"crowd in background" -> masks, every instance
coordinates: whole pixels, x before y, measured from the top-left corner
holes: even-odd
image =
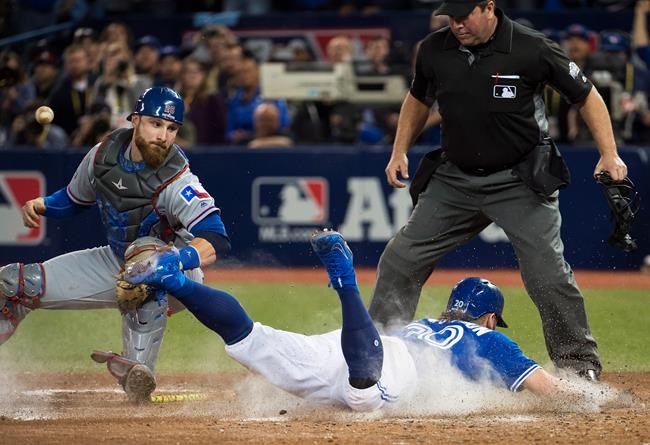
[[[293,40],[282,46],[265,49],[239,38],[236,32],[223,25],[208,25],[194,33],[191,41],[161,42],[156,35],[133,36],[134,30],[116,20],[100,28],[80,27],[67,34],[34,42],[28,51],[17,52],[8,47],[0,48],[0,147],[33,146],[48,149],[77,148],[87,150],[113,129],[131,125],[126,119],[140,94],[150,86],[168,86],[178,91],[185,100],[187,117],[177,140],[182,147],[233,145],[260,147],[285,147],[297,144],[392,144],[400,104],[366,105],[341,101],[305,101],[265,100],[260,89],[260,64],[267,61],[316,62],[319,57],[300,40]],[[650,144],[650,72],[650,40],[646,21],[650,0],[636,2],[633,29],[595,32],[578,23],[563,29],[545,29],[544,33],[559,44],[598,87],[610,110],[619,143]],[[328,41],[321,61],[332,63],[352,63],[358,73],[376,75],[400,74],[408,86],[413,50],[398,48],[385,36],[375,36],[361,42],[341,33]],[[341,12],[345,6],[357,9],[402,7],[407,3],[419,3],[431,9],[431,2],[351,1],[246,1],[224,0],[223,2],[195,1],[182,2],[188,10],[206,8],[244,9],[247,14],[293,7],[297,9],[333,9]],[[544,93],[552,136],[562,143],[588,144],[590,136],[578,113],[554,90],[548,88]],[[81,2],[86,14],[104,14],[109,3],[117,9],[121,2],[80,1],[54,1],[25,1],[23,7],[53,5],[49,13],[74,15]],[[53,108],[56,116],[53,124],[44,126],[34,120],[34,110],[45,103]],[[437,141],[439,115],[432,109],[431,127],[420,137],[420,143],[431,144]],[[432,17],[430,29],[435,30],[446,25],[445,17]],[[141,2],[124,2],[124,8],[138,9]],[[157,4],[179,7],[181,2],[153,1]],[[623,4],[605,1],[595,3],[612,8]],[[534,7],[551,7],[548,1],[535,3]],[[566,7],[573,2],[558,2]]]

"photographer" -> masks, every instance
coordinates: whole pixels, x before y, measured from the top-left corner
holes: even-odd
[[[111,43],[106,48],[103,59],[103,74],[97,80],[93,94],[92,103],[98,102],[107,104],[111,110],[111,128],[126,127],[130,125],[125,118],[131,113],[138,97],[150,84],[149,80],[141,76],[135,74],[132,54],[126,47],[118,43]]]
[[[609,110],[616,139],[618,143],[631,142],[634,136],[633,130],[640,117],[648,114],[648,101],[647,97],[648,83],[648,71],[641,61],[630,53],[630,36],[622,30],[601,31],[599,50],[589,56],[584,72],[594,84],[603,98]],[[591,142],[591,137],[585,125],[581,123],[578,127],[576,142]]]
[[[96,102],[91,105],[89,112],[80,118],[79,123],[79,127],[73,134],[71,140],[71,145],[86,150],[100,142],[106,134],[113,130],[111,126],[111,119],[112,113],[110,108],[106,103]]]
[[[10,127],[16,116],[20,114],[27,103],[33,99],[34,93],[25,83],[26,75],[20,58],[16,53],[9,51],[3,51],[0,55],[0,146],[5,145],[9,138]]]

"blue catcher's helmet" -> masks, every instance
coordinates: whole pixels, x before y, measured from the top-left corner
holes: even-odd
[[[460,311],[465,313],[474,319],[476,319],[487,313],[495,313],[497,318],[497,325],[506,328],[508,327],[502,317],[504,302],[504,298],[500,290],[488,280],[476,277],[470,277],[462,280],[457,283],[452,290],[447,306],[447,311]]]
[[[134,111],[127,118],[130,122],[132,115],[143,115],[157,117],[174,122],[180,125],[183,125],[184,109],[184,102],[180,95],[170,88],[164,87],[151,87],[144,91],[135,104]]]

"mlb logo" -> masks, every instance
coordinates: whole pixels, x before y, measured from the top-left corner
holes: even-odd
[[[251,213],[253,221],[259,225],[279,224],[294,225],[300,224],[317,225],[324,224],[328,220],[329,190],[329,185],[326,179],[321,177],[259,177],[254,180],[252,186],[252,208]]]
[[[0,222],[0,245],[33,245],[40,244],[45,235],[46,219],[40,218],[40,227],[32,229],[24,227],[22,217],[22,206],[28,201],[34,198],[45,195],[46,182],[41,172],[37,171],[0,171]]]
[[[517,91],[517,87],[513,85],[494,85],[493,92],[493,97],[501,99],[512,99],[516,98]]]
[[[164,114],[168,114],[173,115],[175,112],[175,105],[171,104],[165,104],[164,107]]]

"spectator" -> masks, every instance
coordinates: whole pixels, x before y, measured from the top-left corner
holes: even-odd
[[[638,0],[635,5],[632,33],[632,45],[636,53],[643,61],[647,67],[650,67],[650,36],[647,27],[647,15],[650,10],[650,0]]]
[[[577,24],[572,24],[566,29],[565,33],[566,39],[564,43],[567,54],[571,60],[577,64],[580,69],[584,71],[586,68],[588,58],[592,51],[592,46],[591,42],[593,37],[591,31],[583,25]]]
[[[361,119],[358,137],[358,141],[363,144],[391,144],[394,139],[400,107],[400,104],[377,104],[371,107],[367,107],[363,108],[360,115]],[[365,47],[365,57],[367,62],[357,67],[358,74],[375,75],[387,75],[393,73],[392,67],[388,60],[390,53],[390,41],[385,37],[379,36],[369,40]]]
[[[76,29],[73,35],[73,43],[79,44],[85,48],[89,58],[90,70],[94,75],[100,75],[100,69],[102,48],[96,33],[92,28],[85,27]]]
[[[255,108],[254,115],[254,122],[255,136],[248,144],[248,148],[266,148],[289,147],[293,147],[293,141],[287,136],[282,134],[280,126],[280,112],[274,103],[261,103]]]
[[[361,109],[354,104],[342,101],[338,102],[321,102],[318,106],[318,110],[322,121],[326,123],[324,128],[327,142],[338,143],[354,143],[357,139],[357,128],[361,119]],[[328,63],[351,63],[354,58],[354,49],[352,40],[348,37],[343,35],[339,35],[331,39],[328,43],[326,49],[326,55]]]
[[[314,61],[314,56],[310,51],[305,40],[299,39],[292,39],[288,44],[288,49],[290,53],[290,62],[310,62]]]
[[[229,97],[234,93],[237,74],[241,66],[243,58],[243,50],[240,44],[229,44],[223,54],[217,76],[217,91],[221,93],[225,98]]]
[[[650,67],[650,35],[647,28],[647,15],[650,10],[650,0],[638,0],[635,5],[633,26],[632,33],[632,47],[636,54],[647,67]],[[650,142],[650,112],[639,112],[635,127],[635,138],[630,142],[641,144],[647,146]],[[650,266],[650,256],[647,256],[647,265]],[[646,96],[650,93],[646,90]]]
[[[253,114],[255,109],[263,100],[260,93],[259,78],[259,67],[257,62],[253,56],[249,54],[245,54],[243,58],[236,82],[237,87],[233,96],[228,99],[227,130],[227,140],[236,144],[245,144],[253,138]],[[280,119],[280,127],[283,132],[288,128],[290,121],[287,105],[284,100],[276,100],[271,102],[279,109]]]
[[[188,56],[183,62],[179,84],[177,91],[185,101],[185,114],[188,120],[192,122],[196,132],[195,143],[201,145],[210,145],[221,144],[225,143],[226,108],[224,98],[213,89],[209,87],[207,78],[208,72],[207,66],[192,56]]]
[[[335,37],[334,37],[327,43],[326,50],[326,60],[330,63],[348,63],[353,61],[353,49],[352,40],[346,36],[340,35]]]
[[[228,48],[238,44],[237,39],[233,32],[228,28],[222,25],[209,25],[202,29],[201,34],[201,43],[193,55],[200,60],[204,60],[210,67],[208,78],[210,88],[218,89],[219,85],[219,72],[223,63],[223,59],[227,57]]]
[[[35,98],[45,101],[51,93],[58,79],[59,71],[57,64],[59,62],[53,52],[46,50],[37,54],[33,61],[33,72],[32,76],[28,81],[28,83],[33,90]]]
[[[137,40],[135,47],[135,73],[148,79],[150,86],[154,81],[159,70],[160,42],[157,37],[151,35],[147,35]]]
[[[17,53],[10,51],[6,51],[0,54],[0,111],[1,115],[0,120],[6,125],[10,124],[14,117],[21,113],[27,104],[31,102],[34,98],[34,90],[26,83],[27,79],[24,66],[21,59]]]
[[[357,65],[357,71],[362,74],[366,74],[385,75],[391,73],[391,68],[388,60],[390,52],[390,43],[387,37],[380,36],[370,38],[367,42],[364,49],[365,62]]]
[[[160,48],[160,53],[159,70],[155,80],[152,86],[157,86],[168,87],[173,89],[180,76],[183,63],[180,56],[180,49],[174,45],[168,45]]]
[[[104,103],[96,102],[91,105],[89,112],[80,118],[80,124],[78,129],[73,135],[71,139],[72,146],[85,150],[93,147],[103,139],[110,131],[114,129],[111,125],[112,114],[110,106]]]
[[[57,114],[57,122],[66,132],[69,137],[78,127],[78,119],[88,111],[91,102],[93,86],[95,79],[90,72],[90,66],[87,52],[81,45],[72,44],[64,50],[64,74],[62,80],[53,90],[47,101],[49,106],[53,108]]]
[[[102,63],[102,75],[96,81],[91,102],[106,103],[112,111],[111,122],[111,128],[129,127],[130,123],[125,119],[130,115],[139,96],[151,85],[148,78],[135,74],[133,58],[128,48],[119,43],[111,43],[106,48]]]
[[[105,27],[100,36],[100,41],[102,46],[107,46],[112,43],[116,43],[131,48],[133,40],[132,33],[125,23],[118,22],[111,22]]]
[[[647,94],[650,89],[648,71],[644,63],[637,57],[631,53],[630,36],[625,31],[601,31],[599,50],[590,57],[589,66],[591,79],[598,88],[609,109],[616,137],[619,142],[638,141],[632,132],[636,125],[643,134],[643,119],[648,113],[648,101]]]
[[[11,136],[10,131],[13,121],[22,111],[24,107],[33,96],[33,88],[30,88],[25,82],[25,76],[21,61],[16,53],[8,52],[2,52],[0,55],[0,146],[5,145],[10,141]]]
[[[577,109],[569,104],[558,92],[546,86],[545,96],[546,106],[550,114],[549,117],[550,129],[555,130],[557,137],[557,142],[566,143],[577,143],[586,142],[585,138],[591,138],[590,134]],[[581,24],[572,24],[565,30],[563,45],[568,56],[587,76],[589,72],[588,64],[590,55],[593,50],[593,32]]]

